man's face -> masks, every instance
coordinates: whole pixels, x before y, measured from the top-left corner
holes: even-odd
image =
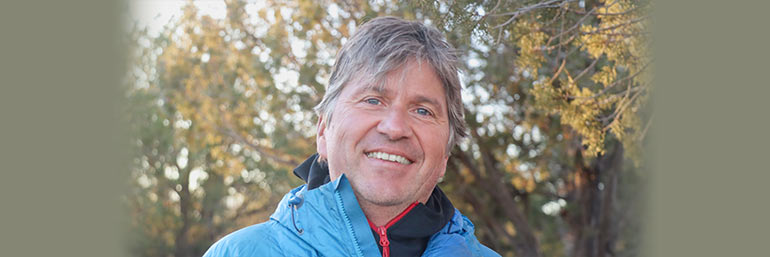
[[[446,99],[443,86],[430,64],[413,61],[388,74],[384,86],[380,89],[354,80],[346,85],[339,95],[329,126],[325,125],[324,117],[319,120],[317,141],[319,154],[328,160],[331,179],[337,179],[342,173],[346,174],[359,200],[382,206],[388,206],[411,203],[415,201],[425,202],[439,179],[444,174],[447,160],[446,146],[449,138],[449,128]]]

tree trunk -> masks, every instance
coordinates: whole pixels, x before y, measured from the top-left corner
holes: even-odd
[[[619,174],[623,165],[623,150],[621,144],[616,144],[615,151],[603,162],[598,162],[598,168],[605,171],[606,175],[603,192],[602,201],[602,207],[599,219],[599,227],[598,244],[600,257],[607,256],[614,256],[613,248],[615,235],[613,231],[616,221],[613,211],[615,206],[616,190]]]
[[[176,234],[175,241],[175,246],[174,257],[185,257],[192,256],[191,251],[191,246],[188,237],[189,237],[188,233],[191,226],[190,216],[192,211],[189,187],[190,165],[189,165],[184,169],[179,169],[181,190],[178,191],[180,207],[180,216],[182,224]]]
[[[618,171],[622,168],[623,150],[620,144],[616,143],[609,153],[596,158],[590,166],[584,166],[581,153],[577,150],[575,159],[576,167],[572,196],[577,207],[576,211],[572,212],[567,218],[573,233],[574,242],[570,256],[577,257],[602,257],[612,255],[611,243],[612,233],[611,229],[613,220],[612,213],[616,189]],[[600,190],[600,183],[604,187]]]
[[[513,238],[514,251],[516,256],[527,257],[536,257],[540,256],[538,243],[530,226],[527,219],[521,212],[514,199],[513,194],[503,180],[501,172],[494,167],[494,162],[493,158],[485,153],[482,154],[486,175],[482,177],[481,173],[466,153],[458,151],[456,155],[463,165],[467,167],[474,175],[481,185],[494,200],[494,204],[501,207],[506,216],[513,224],[516,229],[516,234]]]

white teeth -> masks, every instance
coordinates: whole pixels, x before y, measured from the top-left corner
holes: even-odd
[[[374,158],[388,161],[397,162],[401,164],[410,164],[411,162],[404,157],[398,155],[394,155],[386,153],[380,152],[372,152],[367,154],[367,157],[372,158]]]

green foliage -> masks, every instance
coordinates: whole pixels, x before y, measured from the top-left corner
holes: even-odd
[[[211,243],[235,229],[266,220],[283,193],[302,182],[291,174],[293,167],[315,151],[315,117],[311,108],[320,101],[336,52],[361,23],[378,16],[389,15],[421,20],[442,30],[462,56],[464,99],[471,137],[454,149],[442,187],[458,208],[474,220],[479,239],[505,256],[603,256],[608,248],[618,255],[635,255],[639,224],[625,209],[638,209],[635,190],[640,189],[641,146],[650,120],[646,107],[651,83],[647,31],[650,2],[629,0],[573,1],[351,1],[344,5],[327,0],[253,2],[227,1],[227,13],[222,20],[200,14],[194,3],[184,6],[181,17],[154,36],[138,28],[129,35],[134,47],[127,84],[134,156],[130,194],[125,199],[132,212],[131,250],[138,256],[200,256]]]

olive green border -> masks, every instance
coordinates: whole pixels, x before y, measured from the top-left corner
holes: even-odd
[[[652,143],[648,151],[652,165],[650,194],[644,256],[761,256],[766,255],[770,228],[767,185],[770,180],[770,169],[767,163],[770,158],[770,107],[767,99],[770,94],[770,85],[768,81],[770,53],[768,49],[770,36],[766,15],[770,2],[762,1],[654,1],[653,26],[655,61],[655,76],[653,106],[655,110]]]
[[[1,1],[0,11],[0,200],[0,256],[124,256],[122,235],[128,215],[120,207],[120,198],[127,171],[123,151],[119,120],[120,73],[125,71],[118,42],[123,36],[119,22],[125,2],[97,0],[76,1]]]
[[[0,4],[0,176],[0,248],[3,256],[123,256],[122,236],[128,216],[119,204],[126,172],[118,103],[120,99],[119,74],[123,69],[119,48],[114,47],[121,36],[120,16],[125,2],[89,0],[85,1],[5,1]],[[770,4],[762,1],[654,1],[655,80],[653,101],[654,116],[649,153],[651,186],[646,224],[644,256],[761,256],[766,250],[770,228],[767,185],[770,178],[768,165],[770,118],[768,74],[770,56],[766,13]]]

